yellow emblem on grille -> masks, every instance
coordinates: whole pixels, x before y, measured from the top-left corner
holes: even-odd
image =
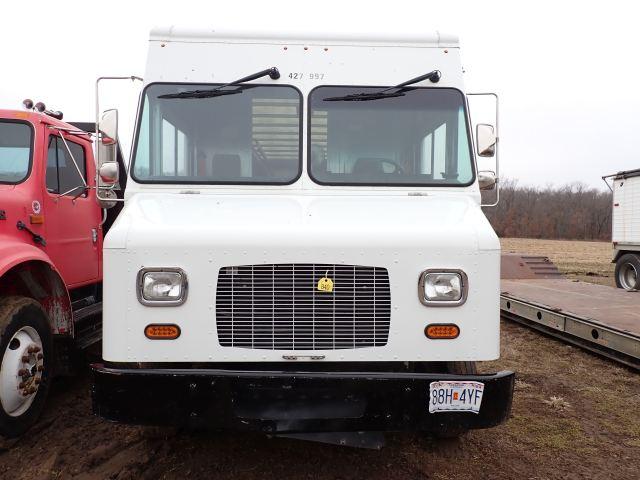
[[[318,291],[331,293],[333,290],[334,284],[332,280],[327,276],[328,272],[326,272],[324,277],[323,277],[318,281],[317,285],[317,289]]]

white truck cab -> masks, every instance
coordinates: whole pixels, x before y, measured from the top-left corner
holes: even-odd
[[[499,240],[481,210],[480,188],[495,188],[495,176],[478,172],[475,155],[493,156],[497,139],[492,126],[479,125],[473,138],[457,38],[437,33],[414,36],[295,36],[171,28],[152,30],[123,210],[104,241],[103,364],[94,366],[94,411],[108,419],[138,423],[164,423],[298,435],[324,435],[328,432],[419,430],[449,435],[495,425],[507,419],[513,391],[514,373],[477,374],[474,363],[499,357]],[[107,146],[116,135],[108,114],[100,127]],[[108,183],[114,165],[102,161],[101,180]]]

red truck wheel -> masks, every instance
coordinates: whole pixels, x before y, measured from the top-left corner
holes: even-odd
[[[52,356],[52,336],[46,314],[38,302],[26,297],[5,297],[0,300],[0,434],[7,437],[16,437],[27,431],[37,420],[43,409],[50,384],[50,376]]]

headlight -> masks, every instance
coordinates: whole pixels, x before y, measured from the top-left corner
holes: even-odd
[[[434,306],[455,306],[463,304],[466,300],[468,285],[467,277],[465,273],[460,270],[441,270],[431,269],[423,272],[420,277],[419,282],[419,294],[421,302],[425,305]]]
[[[137,293],[138,299],[143,305],[154,306],[172,306],[181,305],[186,300],[188,283],[186,275],[184,271],[178,268],[144,268],[138,272],[137,281]]]

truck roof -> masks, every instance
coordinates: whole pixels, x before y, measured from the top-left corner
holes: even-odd
[[[40,112],[25,110],[0,109],[0,118],[23,120],[27,120],[33,123],[39,122],[43,122],[50,125],[64,129],[75,130],[79,129],[88,132],[94,132],[93,128],[88,130],[86,127],[95,126],[95,123],[89,122],[65,122]]]
[[[154,27],[150,33],[150,40],[166,42],[203,42],[258,43],[338,45],[342,44],[351,45],[355,44],[391,46],[408,46],[450,48],[459,48],[459,41],[457,36],[436,31],[428,32],[398,32],[394,33],[376,32],[353,32],[331,33],[316,31],[259,31],[229,30],[201,27],[196,28],[171,25],[162,27]]]
[[[626,178],[640,176],[640,168],[636,169],[624,171],[620,171],[613,175],[614,176],[616,180]]]

